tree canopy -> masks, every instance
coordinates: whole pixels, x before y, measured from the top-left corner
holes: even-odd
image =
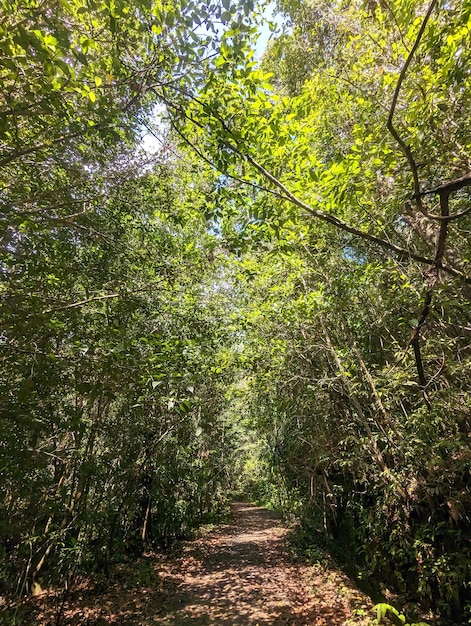
[[[471,322],[470,173],[471,2],[287,0],[276,7],[285,20],[259,61],[254,46],[264,7],[245,2],[56,0],[19,2],[3,0],[0,33],[1,366],[1,435],[0,574],[10,594],[29,592],[37,582],[72,581],[82,571],[107,570],[113,562],[151,546],[164,547],[223,510],[229,494],[242,490],[298,516],[311,541],[328,541],[368,580],[392,589],[451,623],[468,619],[471,605],[469,530]],[[158,146],[153,155],[142,148],[146,133]]]

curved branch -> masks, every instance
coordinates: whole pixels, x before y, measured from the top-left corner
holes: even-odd
[[[393,119],[396,108],[399,95],[404,79],[414,55],[419,45],[429,19],[437,3],[437,0],[432,0],[420,28],[413,46],[409,53],[399,76],[390,109],[387,123],[387,127],[390,132],[400,147],[408,162],[411,170],[414,182],[414,192],[420,209],[421,206],[420,193],[420,185],[418,176],[417,165],[410,148],[399,135],[393,124]]]
[[[439,195],[442,203],[442,198],[446,196],[448,197],[451,193],[471,185],[471,173],[468,173],[459,178],[442,184],[434,189],[419,193],[414,195],[412,199],[434,194]],[[450,221],[458,219],[466,215],[471,212],[471,207],[468,208],[459,213],[451,215],[443,212],[443,206],[441,215],[432,214],[424,212],[424,215],[429,218],[441,221]]]
[[[113,294],[108,294],[89,298],[84,300],[60,306],[42,311],[42,314],[47,314],[52,313],[63,310],[80,307],[91,302],[98,301],[120,297],[120,293],[111,293]]]
[[[272,194],[301,208],[313,216],[332,225],[338,229],[380,246],[396,254],[401,258],[409,258],[432,267],[436,264],[435,259],[428,258],[396,245],[384,239],[358,229],[333,215],[312,207],[300,199],[286,187],[283,183],[267,170],[243,149],[239,146],[239,142],[225,121],[216,112],[212,112],[213,118],[220,124],[222,129],[232,138],[231,143],[226,139],[222,140],[224,146],[240,157],[245,159],[267,180],[282,193],[277,192],[268,188],[232,175],[214,164],[207,157],[203,156],[204,160],[226,176],[246,185],[257,188]],[[205,132],[207,132],[207,128],[192,116],[180,106],[171,101],[164,93],[158,93],[153,86],[153,90],[169,108]],[[458,270],[448,266],[440,266],[441,270],[460,279],[467,284],[471,284],[471,278]],[[178,130],[180,137],[201,157],[201,152]],[[205,103],[187,93],[191,99],[203,108]],[[173,120],[171,125],[179,127]],[[433,6],[437,0],[433,0]]]
[[[460,218],[465,216],[471,212],[471,207],[459,213],[450,215],[439,215],[431,213],[424,212],[424,216],[431,219],[438,221],[444,221],[449,222]]]
[[[288,190],[286,186],[269,172],[252,157],[246,154],[245,157],[260,173],[283,192],[284,199],[298,206],[317,218],[333,225],[339,229],[350,233],[393,252],[401,257],[409,258],[430,266],[434,266],[437,260],[424,257],[369,233],[360,230],[350,225],[331,214],[315,209],[300,199]],[[456,269],[446,266],[441,266],[441,269],[451,275],[458,277],[468,284],[471,284],[471,278]]]

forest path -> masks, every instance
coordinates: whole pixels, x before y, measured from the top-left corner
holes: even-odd
[[[338,569],[321,566],[311,566],[295,561],[287,551],[285,541],[287,528],[275,514],[263,508],[243,503],[233,503],[233,524],[220,527],[197,540],[185,543],[179,556],[165,557],[150,555],[140,561],[139,567],[126,564],[114,574],[114,583],[102,594],[85,587],[74,592],[63,608],[61,625],[85,624],[158,625],[232,626],[241,625],[278,626],[295,625],[338,626],[371,624],[371,604]],[[53,624],[43,612],[43,619],[34,623]]]

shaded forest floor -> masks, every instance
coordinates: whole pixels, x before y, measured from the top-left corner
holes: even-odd
[[[351,625],[367,626],[372,623],[371,601],[362,594],[341,571],[332,566],[318,565],[310,566],[298,561],[290,555],[286,543],[287,528],[276,515],[262,508],[240,503],[233,503],[233,523],[206,533],[199,539],[184,544],[179,553],[169,556],[150,554],[133,563],[122,565],[114,571],[110,584],[104,590],[90,583],[80,585],[71,593],[63,605],[59,622],[62,626],[92,624],[148,625],[152,624],[184,626],[188,624],[228,626],[241,625],[269,625],[273,626],[298,625],[332,626]],[[30,600],[21,607],[24,617],[21,624],[57,624],[57,615],[61,599],[52,592]]]

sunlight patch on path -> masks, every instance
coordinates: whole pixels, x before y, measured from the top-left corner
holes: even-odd
[[[304,566],[290,564],[284,548],[284,542],[287,530],[275,515],[264,509],[239,503],[233,503],[236,523],[188,545],[188,553],[181,559],[179,571],[169,574],[177,584],[175,596],[160,615],[156,615],[151,623],[165,625],[239,625],[268,626],[345,624],[346,611],[341,601],[332,603],[331,598],[327,605],[309,591],[301,575]]]
[[[242,626],[366,626],[372,622],[368,615],[372,605],[336,567],[312,566],[293,560],[286,548],[287,529],[276,515],[262,508],[234,502],[234,523],[220,528],[184,545],[179,556],[150,553],[132,563],[117,565],[113,573],[113,582],[101,593],[85,582],[76,586],[62,609],[62,626],[82,626],[89,623],[98,626]],[[61,601],[59,595],[41,600],[31,625],[40,626],[56,623],[55,616]]]

